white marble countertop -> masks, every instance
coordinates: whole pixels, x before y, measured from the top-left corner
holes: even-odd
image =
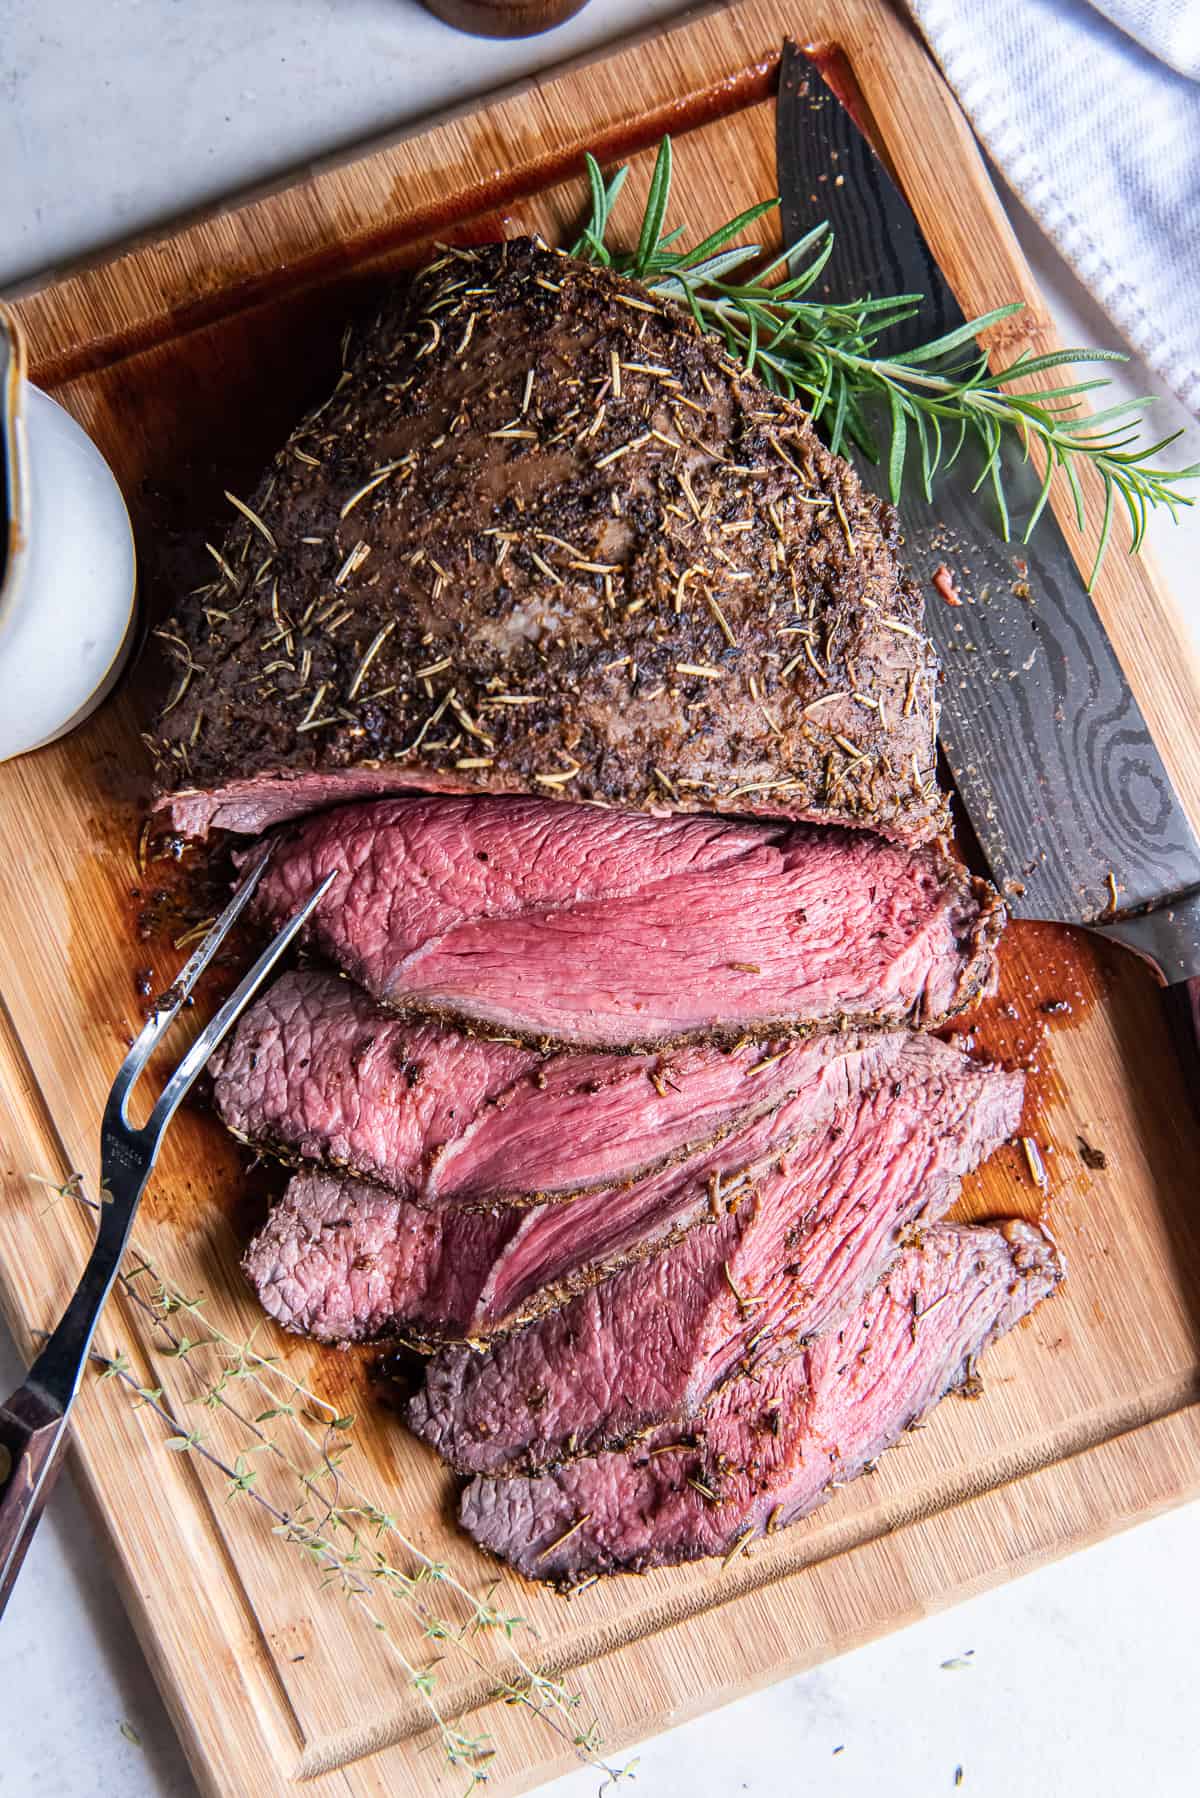
[[[1193,1505],[662,1736],[639,1749],[638,1790],[662,1795],[839,1798],[915,1798],[955,1789],[956,1768],[971,1798],[1109,1798],[1140,1790],[1177,1798],[1196,1792],[1195,1674],[1200,1656],[1200,1506]],[[410,121],[682,8],[678,0],[596,0],[573,23],[544,38],[502,46],[455,35],[405,0],[0,0],[0,290],[53,265],[379,131]],[[67,1476],[57,1490],[0,1632],[0,1794],[13,1798],[194,1798],[195,1787],[106,1569],[97,1534]],[[1015,206],[1014,222],[1067,340],[1111,343],[1113,331]],[[1174,595],[1200,642],[1200,520],[1153,534]],[[594,1793],[598,1776],[585,1769],[544,1790],[558,1798]],[[17,1356],[0,1328],[0,1391],[20,1379]],[[1195,446],[1200,427],[1164,399],[1163,428],[1191,422]],[[1125,385],[1156,392],[1155,380],[1133,364]],[[943,1667],[972,1648],[969,1670]]]

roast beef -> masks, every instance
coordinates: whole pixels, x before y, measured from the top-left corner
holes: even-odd
[[[935,783],[935,657],[922,629],[922,596],[900,570],[896,519],[817,438],[804,411],[745,374],[675,306],[618,277],[523,240],[446,252],[360,333],[334,394],[301,423],[231,520],[210,585],[185,599],[157,637],[172,666],[171,688],[149,742],[174,828],[199,834],[214,826],[249,832],[328,803],[400,790],[496,792],[861,823],[913,839],[941,834],[946,813]]]
[[[814,1075],[814,1054],[796,1039],[724,1050],[701,1044],[649,1056],[581,1053],[544,1056],[514,1043],[469,1036],[438,1022],[410,1022],[382,1009],[349,982],[316,970],[286,974],[251,1008],[212,1062],[216,1109],[234,1134],[289,1161],[316,1161],[351,1172],[423,1204],[521,1204],[629,1182],[661,1166],[682,1162],[789,1098]]]
[[[837,1485],[854,1478],[966,1375],[977,1355],[1051,1291],[1063,1272],[1056,1250],[1042,1233],[1025,1222],[1009,1221],[995,1227],[938,1224],[908,1249],[844,1323],[768,1373],[735,1378],[716,1392],[683,1437],[672,1424],[632,1449],[568,1462],[536,1476],[474,1477],[461,1496],[461,1521],[477,1542],[530,1577],[571,1583],[585,1576],[729,1553],[806,1515]]]
[[[693,1037],[735,1037],[858,1023],[940,1023],[975,996],[989,976],[1003,911],[994,894],[933,845],[907,849],[866,832],[682,817],[661,819],[535,800],[426,799],[379,801],[325,813],[286,833],[260,886],[257,904],[273,922],[291,915],[319,880],[335,870],[339,877],[308,925],[308,941],[387,1004],[464,1019],[507,1034],[594,1047],[656,1046]]]
[[[312,1173],[296,1177],[247,1251],[243,1266],[268,1312],[287,1328],[328,1341],[358,1341],[398,1335],[427,1342],[447,1337],[481,1340],[556,1305],[618,1267],[677,1241],[747,1184],[746,1171],[766,1163],[803,1135],[826,1128],[868,1087],[900,1077],[905,1064],[929,1054],[930,1039],[877,1032],[816,1039],[797,1048],[808,1071],[790,1098],[731,1131],[685,1167],[667,1166],[629,1186],[591,1191],[567,1203],[476,1212],[443,1203],[429,1210],[376,1186]]]
[[[669,1250],[617,1274],[484,1353],[449,1348],[431,1362],[409,1412],[411,1426],[462,1471],[497,1473],[613,1446],[652,1425],[686,1426],[717,1384],[737,1366],[749,1373],[827,1328],[875,1282],[907,1227],[936,1221],[956,1198],[961,1178],[1016,1130],[1022,1105],[1023,1076],[975,1064],[955,1050],[929,1039],[915,1045],[898,1078],[879,1084],[722,1203],[715,1218]]]
[[[265,1310],[286,1329],[332,1344],[399,1338],[419,1345],[469,1333],[482,1283],[524,1214],[513,1207],[489,1211],[420,1206],[384,1189],[316,1171],[293,1176],[284,1196],[246,1250],[242,1265]]]

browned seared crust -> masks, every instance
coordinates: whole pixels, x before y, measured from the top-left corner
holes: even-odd
[[[183,602],[160,636],[178,676],[150,745],[176,823],[199,831],[222,819],[202,795],[236,782],[333,775],[314,802],[355,796],[335,779],[347,770],[381,770],[380,786],[536,794],[630,806],[768,813],[867,825],[917,840],[944,829],[944,800],[935,787],[936,657],[921,628],[922,596],[898,565],[896,520],[819,441],[801,407],[772,395],[674,307],[613,274],[523,240],[445,253],[363,333],[333,396],[295,430],[225,539],[221,577]]]

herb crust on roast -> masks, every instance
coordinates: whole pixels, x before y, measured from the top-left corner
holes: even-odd
[[[530,794],[643,808],[759,813],[868,826],[914,841],[941,833],[946,811],[935,781],[936,659],[922,628],[922,595],[900,569],[896,519],[819,440],[801,406],[773,394],[672,305],[628,280],[525,239],[450,251],[393,295],[354,342],[334,394],[299,424],[235,519],[220,552],[218,579],[185,599],[158,635],[177,676],[150,741],[165,809],[177,829],[200,835],[214,826],[247,831],[341,800],[403,790]]]

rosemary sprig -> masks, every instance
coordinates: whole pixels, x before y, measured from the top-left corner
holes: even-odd
[[[995,373],[977,343],[980,334],[1023,309],[1023,301],[1003,305],[916,349],[890,356],[877,351],[888,329],[918,313],[920,294],[832,303],[808,297],[831,255],[834,237],[824,221],[758,272],[762,245],[731,242],[778,202],[775,198],[750,207],[689,250],[676,249],[683,227],[664,233],[672,175],[670,138],[660,144],[636,249],[614,250],[606,241],[610,217],[629,170],[622,166],[607,183],[593,156],[586,157],[592,209],[571,253],[641,280],[655,293],[686,308],[701,329],[721,337],[730,357],[778,393],[803,401],[835,453],[855,449],[875,462],[886,456],[889,489],[894,502],[913,466],[927,500],[938,475],[954,464],[968,439],[976,442],[984,458],[975,486],[990,485],[1006,542],[1012,533],[1000,454],[1004,439],[1016,434],[1027,459],[1036,446],[1043,472],[1041,488],[1021,535],[1027,541],[1047,502],[1054,474],[1060,469],[1069,486],[1079,531],[1086,527],[1086,507],[1077,471],[1081,460],[1091,464],[1101,479],[1104,497],[1097,551],[1088,585],[1093,585],[1108,545],[1117,500],[1131,519],[1131,552],[1141,548],[1150,512],[1163,507],[1173,517],[1195,502],[1180,487],[1200,478],[1200,463],[1169,470],[1158,460],[1182,433],[1139,444],[1138,429],[1153,399],[1132,398],[1091,413],[1081,410],[1081,397],[1109,384],[1103,377],[1065,381],[1051,388],[1014,390],[1014,384],[1067,364],[1125,361],[1119,350],[1069,349],[1038,356],[1024,352]]]

